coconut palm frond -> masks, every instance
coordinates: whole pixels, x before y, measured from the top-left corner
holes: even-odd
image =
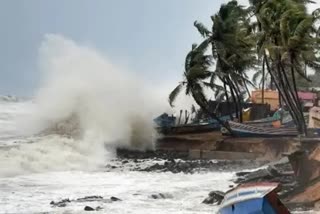
[[[211,32],[201,23],[197,21],[196,22],[195,20],[194,25],[198,31],[201,35],[202,37],[206,38],[210,36],[211,34]]]
[[[180,93],[183,86],[183,83],[181,83],[169,94],[169,98],[168,98],[170,106],[172,107],[174,106],[173,104],[177,97],[179,93]]]
[[[220,90],[224,90],[224,87],[214,83],[202,82],[203,85],[207,87],[212,89],[214,91]]]

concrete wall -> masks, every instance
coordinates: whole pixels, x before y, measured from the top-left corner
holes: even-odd
[[[207,159],[228,159],[232,160],[237,159],[251,159],[274,160],[282,157],[282,153],[289,153],[297,150],[297,146],[299,146],[299,140],[292,138],[235,138],[222,136],[220,132],[212,132],[208,133],[194,134],[170,136],[166,136],[158,140],[157,149],[164,150],[171,150],[185,152],[189,152],[189,157],[196,159],[204,158]]]

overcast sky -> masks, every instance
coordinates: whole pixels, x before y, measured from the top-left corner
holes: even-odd
[[[183,67],[184,58],[192,43],[197,42],[201,39],[193,26],[195,19],[210,25],[210,15],[214,14],[226,0],[104,0],[54,0],[50,1],[36,0],[23,1],[19,0],[1,0],[0,6],[0,94],[32,95],[39,82],[38,57],[38,49],[45,35],[49,33],[60,34],[82,44],[89,44],[108,56],[115,64],[121,64],[156,85],[170,85],[181,78]],[[242,4],[248,1],[240,0]]]

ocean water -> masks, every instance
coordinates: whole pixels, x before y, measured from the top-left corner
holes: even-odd
[[[103,208],[99,213],[214,213],[218,207],[200,204],[211,190],[220,190],[225,191],[232,182],[233,173],[227,172],[214,172],[190,174],[179,173],[175,174],[168,172],[163,173],[153,172],[138,172],[127,169],[108,171],[103,167],[113,158],[112,151],[107,151],[102,165],[99,161],[89,159],[94,155],[80,148],[78,144],[83,144],[83,140],[78,140],[63,136],[52,134],[38,136],[34,135],[27,135],[19,130],[20,117],[25,119],[34,103],[27,100],[21,101],[2,99],[0,105],[0,213],[81,213],[86,205],[94,207],[99,206]],[[66,207],[52,207],[49,202],[58,201],[66,198],[74,199],[94,195],[102,196],[107,199],[112,196],[119,197],[122,201],[112,203],[103,201],[89,202],[76,202],[68,203]],[[152,199],[151,194],[163,193],[171,197],[164,199]]]

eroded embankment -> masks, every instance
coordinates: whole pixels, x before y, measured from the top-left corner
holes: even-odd
[[[222,132],[216,131],[214,132],[189,134],[167,135],[162,137],[157,140],[156,148],[159,150],[172,151],[184,153],[188,153],[190,159],[204,159],[239,160],[243,159],[254,160],[265,160],[272,161],[281,158],[283,153],[291,153],[297,150],[300,143],[298,139],[281,137],[273,138],[243,138],[227,137],[220,134]]]

